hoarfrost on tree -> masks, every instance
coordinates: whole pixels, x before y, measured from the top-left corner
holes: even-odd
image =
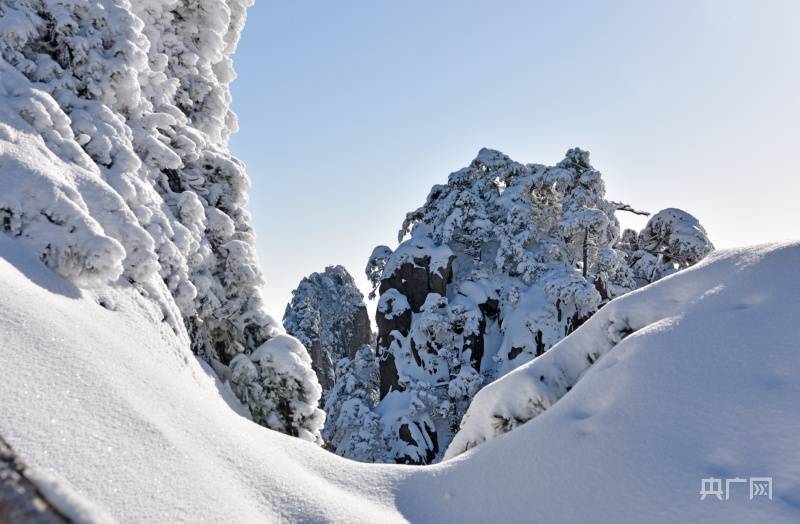
[[[469,166],[451,174],[446,185],[434,185],[423,207],[407,214],[399,234],[400,245],[393,251],[384,245],[375,249],[365,271],[380,295],[376,315],[378,329],[377,352],[380,370],[380,401],[374,411],[381,417],[389,457],[394,461],[417,464],[438,460],[459,427],[462,417],[479,388],[542,354],[585,321],[604,304],[640,285],[629,237],[621,239],[615,211],[634,209],[608,200],[600,173],[590,165],[588,152],[574,148],[555,166],[517,163],[498,151],[483,149]],[[688,214],[676,211],[655,216],[641,236],[666,265],[678,260],[693,264],[707,253],[698,223],[687,220]]]
[[[378,414],[373,411],[377,403],[379,382],[378,365],[374,351],[370,345],[364,345],[351,357],[343,357],[336,364],[336,383],[326,396],[324,407],[327,417],[326,424],[323,430],[323,436],[329,449],[339,455],[356,460],[367,462],[388,462],[386,437],[383,422]]]
[[[363,298],[352,277],[343,266],[327,266],[323,272],[314,273],[303,279],[292,294],[292,299],[285,310],[283,324],[287,332],[298,338],[310,352],[313,367],[324,391],[330,391],[337,379],[335,364],[344,357],[353,359],[356,353],[362,346],[371,342],[372,334],[369,317]]]
[[[164,320],[225,378],[230,374],[229,364],[236,355],[249,355],[283,330],[264,311],[260,291],[263,282],[254,251],[254,236],[246,207],[249,182],[242,164],[228,153],[227,140],[237,124],[230,107],[229,83],[234,77],[230,57],[236,45],[250,0],[168,0],[164,1],[4,0],[0,4],[0,184],[0,229],[28,244],[47,265],[81,285],[130,285],[160,305]],[[302,414],[315,405],[314,392],[303,387],[287,390],[289,406]],[[264,411],[263,403],[251,408]]]
[[[670,274],[695,264],[715,249],[704,228],[694,216],[680,209],[668,208],[657,213],[649,220],[643,230],[637,234],[631,230],[624,231],[622,247],[627,251],[635,277],[640,283],[651,283]]]

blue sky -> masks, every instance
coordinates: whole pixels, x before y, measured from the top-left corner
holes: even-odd
[[[238,78],[231,87],[241,131],[230,140],[233,153],[246,162],[253,185],[250,201],[266,280],[268,309],[279,318],[300,278],[331,264],[343,264],[366,290],[363,268],[374,245],[396,245],[397,232],[406,212],[420,206],[433,184],[444,182],[449,173],[468,164],[482,146],[500,149],[519,162],[555,163],[574,145],[591,151],[593,164],[603,173],[609,198],[655,212],[666,207],[679,207],[699,217],[718,248],[800,237],[800,180],[796,160],[800,147],[800,1],[779,1],[445,2],[273,2],[258,0],[251,11],[234,60]]]

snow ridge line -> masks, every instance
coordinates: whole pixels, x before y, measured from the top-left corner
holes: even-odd
[[[477,394],[461,422],[459,431],[444,454],[444,460],[454,457],[482,443],[512,430],[540,415],[568,393],[594,364],[630,336],[662,323],[673,321],[695,303],[718,291],[722,285],[709,290],[701,275],[713,274],[712,278],[718,282],[731,276],[724,271],[740,271],[742,267],[730,265],[736,262],[733,250],[713,253],[694,267],[669,276],[655,283],[627,294],[607,304],[583,325],[544,354],[485,387]],[[755,254],[760,248],[752,248]]]

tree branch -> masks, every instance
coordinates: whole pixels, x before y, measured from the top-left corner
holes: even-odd
[[[645,216],[650,216],[649,212],[638,210],[627,204],[620,202],[611,201],[610,203],[614,206],[616,211],[625,211],[630,212],[634,214]]]

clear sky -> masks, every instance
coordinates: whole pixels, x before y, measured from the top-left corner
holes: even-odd
[[[238,75],[232,90],[241,130],[231,141],[232,152],[246,162],[253,185],[250,200],[267,287],[268,309],[279,318],[300,278],[331,264],[343,264],[366,290],[363,268],[374,245],[396,245],[397,232],[406,212],[422,204],[432,184],[445,182],[448,174],[468,164],[482,146],[500,149],[519,162],[556,163],[572,145],[590,150],[593,165],[603,173],[608,197],[654,212],[666,207],[680,207],[700,218],[718,248],[800,236],[800,0],[543,2],[523,1],[281,2],[258,0],[251,10],[234,62]]]

